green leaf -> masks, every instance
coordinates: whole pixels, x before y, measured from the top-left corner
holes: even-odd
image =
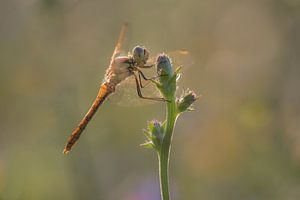
[[[150,141],[148,141],[142,144],[139,145],[141,146],[148,149],[155,149],[155,145]]]

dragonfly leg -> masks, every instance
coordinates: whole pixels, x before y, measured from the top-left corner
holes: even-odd
[[[143,88],[147,86],[150,82],[147,82],[144,86],[142,83],[142,78],[146,81],[151,81],[152,83],[156,83],[154,79],[158,78],[157,77],[157,76],[151,78],[147,78],[143,73],[142,71],[137,68],[138,74],[139,83],[141,88]]]
[[[148,65],[138,66],[141,68],[147,68],[145,69],[150,68],[151,68],[155,66],[153,63],[152,65]]]
[[[149,78],[146,77],[142,71],[137,68],[137,69],[139,76],[138,75],[139,79],[139,80],[141,88],[143,88],[147,86],[150,82],[147,82],[144,86],[142,83],[141,78],[142,78],[146,81],[151,81],[153,83],[157,84],[157,81],[154,80],[160,77],[165,76],[167,75],[159,75]]]
[[[138,70],[139,75],[141,75],[144,80],[148,81],[151,80],[149,81],[156,79],[158,76],[153,77],[149,78],[147,78],[141,70]]]
[[[144,80],[149,81],[153,81],[158,78],[164,76],[168,76],[166,75],[159,75],[149,78],[146,77],[143,72],[139,69],[137,69],[138,73],[141,75]]]
[[[145,88],[150,82],[147,82],[144,86],[142,83],[141,73],[138,73],[138,77],[140,86],[141,88]]]
[[[166,101],[170,102],[169,101],[163,98],[155,97],[146,97],[142,95],[141,90],[140,84],[138,78],[136,74],[133,74],[135,78],[136,82],[138,96],[141,98],[150,100],[159,101]]]
[[[138,73],[138,76],[141,88],[144,88],[145,87],[151,82],[157,84],[158,82],[154,80],[156,79],[163,76],[168,76],[166,75],[159,75],[149,78],[146,77],[141,70],[137,69]],[[142,78],[146,81],[151,81],[149,82],[147,82],[144,86],[142,83],[141,77]]]

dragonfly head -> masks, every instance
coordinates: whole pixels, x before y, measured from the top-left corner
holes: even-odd
[[[134,61],[138,64],[136,65],[142,65],[146,64],[147,61],[149,57],[149,52],[146,48],[138,46],[134,47],[134,48],[132,53]]]

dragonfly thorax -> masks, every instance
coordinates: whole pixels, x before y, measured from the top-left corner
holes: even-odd
[[[113,85],[115,86],[124,80],[128,77],[132,75],[132,71],[130,69],[133,65],[133,59],[130,57],[124,56],[120,56],[122,57],[117,57],[114,61],[112,65],[108,68],[106,72],[105,81],[111,85]]]
[[[128,77],[132,75],[133,75],[133,71],[138,67],[142,67],[146,64],[149,57],[149,53],[147,49],[143,47],[137,46],[132,50],[132,55],[126,56],[120,56],[114,59],[114,61],[110,67],[108,68],[106,73],[105,80],[109,85],[113,86],[117,85]]]

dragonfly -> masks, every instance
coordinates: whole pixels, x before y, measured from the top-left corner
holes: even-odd
[[[63,151],[64,154],[67,154],[78,140],[86,127],[98,109],[107,98],[110,94],[114,93],[116,88],[119,84],[130,76],[134,76],[136,87],[137,93],[140,98],[145,99],[157,101],[167,101],[166,99],[159,97],[147,97],[142,95],[141,88],[144,87],[142,83],[142,79],[149,81],[154,79],[152,78],[147,78],[141,70],[143,68],[150,68],[155,65],[146,65],[147,61],[149,57],[149,52],[145,47],[136,46],[133,50],[131,55],[125,56],[117,56],[120,52],[121,47],[124,40],[125,34],[128,28],[128,24],[124,24],[121,29],[119,36],[108,67],[105,75],[104,80],[100,86],[98,93],[92,105],[86,114],[73,131],[69,137]]]
[[[100,86],[98,93],[93,103],[90,108],[86,114],[76,127],[68,138],[65,146],[63,152],[65,154],[69,153],[73,146],[77,142],[81,135],[84,130],[98,109],[102,104],[109,96],[115,92],[117,86],[123,82],[130,77],[134,77],[134,81],[136,86],[136,91],[139,98],[144,99],[156,101],[169,101],[161,97],[155,97],[143,96],[141,88],[145,88],[146,84],[142,85],[142,79],[145,81],[153,82],[158,76],[150,78],[147,78],[141,69],[148,69],[154,66],[154,59],[149,57],[149,51],[144,47],[138,46],[134,47],[131,53],[126,56],[120,56],[121,48],[128,28],[128,24],[126,22],[122,27],[110,61],[110,63],[106,71],[103,82]],[[171,52],[172,53],[186,55],[188,51],[182,50]]]

